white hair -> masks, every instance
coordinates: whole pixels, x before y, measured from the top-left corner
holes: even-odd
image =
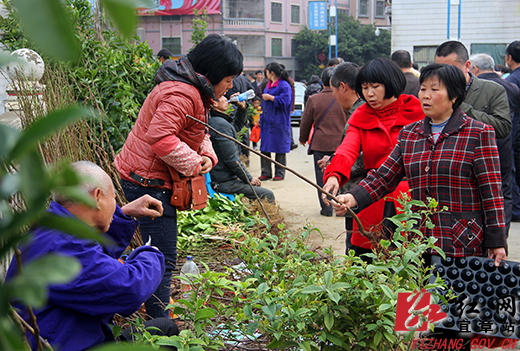
[[[482,71],[489,71],[494,72],[494,68],[495,64],[494,59],[489,55],[488,54],[480,53],[481,54],[476,54],[471,56],[469,59],[471,66],[470,68],[473,69],[473,67],[477,67]]]
[[[87,194],[98,188],[106,195],[109,193],[110,189],[113,185],[111,179],[105,171],[93,162],[87,161],[77,161],[70,165],[76,173],[80,179],[79,187],[83,192]],[[53,200],[61,204],[73,202],[71,200],[63,196],[53,193]]]

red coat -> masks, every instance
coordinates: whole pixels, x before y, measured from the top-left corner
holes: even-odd
[[[166,81],[157,85],[146,99],[141,109],[137,120],[124,145],[122,150],[115,159],[115,165],[120,174],[121,178],[136,183],[130,176],[130,172],[134,172],[140,176],[149,179],[161,179],[165,181],[163,188],[172,189],[171,178],[166,161],[176,158],[180,160],[173,160],[171,165],[181,173],[191,176],[183,171],[182,164],[200,163],[200,155],[211,157],[214,166],[218,161],[212,147],[204,126],[186,117],[188,114],[202,121],[207,121],[207,109],[204,104],[209,104],[209,98],[204,98],[196,87],[179,81]],[[189,166],[196,173],[200,167],[196,168]],[[183,151],[182,157],[179,157],[179,150]]]
[[[324,172],[324,183],[331,176],[337,176],[341,186],[348,181],[351,168],[362,151],[365,170],[377,168],[384,162],[395,146],[399,133],[404,126],[425,118],[418,99],[411,95],[401,95],[397,100],[382,110],[376,111],[365,103],[354,112],[348,121],[349,126],[342,144],[337,149],[331,162]],[[368,229],[372,226],[382,224],[385,199],[376,202],[358,214],[365,228]],[[352,244],[365,248],[372,248],[370,242],[359,231],[357,225],[354,221],[353,235],[351,240]],[[396,198],[400,193],[408,190],[407,182],[402,182],[393,193],[388,195],[389,198]],[[389,127],[385,127],[381,121],[382,116],[395,116],[395,120]]]

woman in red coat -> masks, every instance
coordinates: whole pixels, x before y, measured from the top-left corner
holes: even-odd
[[[388,59],[380,58],[371,61],[362,67],[356,79],[356,91],[366,102],[355,111],[348,121],[349,125],[342,143],[337,149],[331,162],[327,167],[324,175],[325,189],[335,191],[349,180],[350,171],[358,156],[363,153],[365,171],[379,167],[386,159],[396,144],[398,135],[402,128],[407,125],[424,117],[418,98],[410,95],[400,95],[406,85],[405,76],[397,65]],[[376,202],[358,214],[364,227],[368,229],[372,226],[381,226],[385,215],[395,215],[395,202],[382,200]],[[352,221],[347,221],[347,252],[352,249],[359,255],[364,253],[371,252],[372,246],[368,238],[364,237],[359,231],[357,223],[353,223],[353,228],[348,225]],[[400,193],[408,190],[408,184],[404,180],[388,198],[397,198]]]

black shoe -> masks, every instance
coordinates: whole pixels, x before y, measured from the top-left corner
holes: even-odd
[[[296,149],[297,147],[298,149],[298,145],[296,144],[292,144],[290,148],[292,150]]]
[[[320,215],[328,217],[332,217],[333,215],[333,213],[331,212],[326,211],[322,209],[320,212]]]

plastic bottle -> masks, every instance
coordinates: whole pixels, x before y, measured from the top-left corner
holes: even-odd
[[[237,96],[235,96],[228,100],[229,103],[241,102],[244,101],[249,100],[255,97],[255,93],[253,89],[251,89],[244,92],[242,93]]]
[[[191,281],[193,279],[185,274],[200,275],[200,272],[197,266],[193,260],[193,256],[187,256],[187,260],[185,264],[181,267],[181,290],[183,299],[189,299],[192,292]]]

